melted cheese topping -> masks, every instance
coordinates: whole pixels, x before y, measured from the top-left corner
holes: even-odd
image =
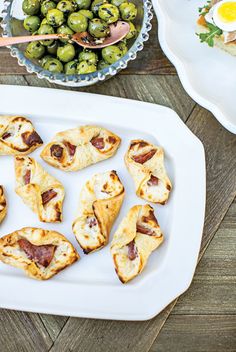
[[[127,245],[116,251],[115,258],[116,264],[118,268],[118,275],[125,279],[129,279],[135,276],[139,273],[140,265],[140,256],[138,255],[134,260],[130,260],[128,256],[128,247]]]
[[[142,185],[141,189],[145,195],[145,198],[155,203],[162,202],[163,200],[168,198],[169,191],[168,191],[164,182],[159,179],[158,181],[158,185],[154,185],[150,186],[148,185],[148,181],[143,184],[145,185]]]
[[[102,174],[99,174],[95,175],[94,186],[94,192],[97,199],[106,199],[114,197],[120,194],[123,190],[123,186],[120,181],[116,173],[112,172],[109,171]]]

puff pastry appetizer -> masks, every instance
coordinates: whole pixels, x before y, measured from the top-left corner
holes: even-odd
[[[42,151],[41,156],[46,162],[53,166],[66,171],[76,171],[84,168],[90,165],[109,158],[112,157],[119,147],[121,140],[118,136],[104,128],[93,126],[84,126],[76,128],[57,133],[52,140]]]
[[[78,216],[74,222],[72,228],[78,242],[83,250],[86,254],[99,249],[106,245],[108,241],[111,228],[119,212],[124,198],[125,192],[124,188],[116,172],[114,171],[108,171],[110,172],[101,173],[94,175],[85,185],[82,189],[80,197],[80,202]]]
[[[79,256],[70,242],[62,235],[57,232],[36,228],[27,227],[0,238],[0,259],[3,263],[11,265],[17,268],[23,269],[29,277],[40,280],[45,280],[50,278],[68,266],[69,266],[79,259]]]
[[[132,140],[128,150],[125,156],[125,162],[128,169],[130,173],[134,180],[135,184],[136,194],[140,197],[150,202],[162,204],[165,204],[168,199],[170,191],[172,187],[171,183],[167,175],[164,164],[164,154],[163,149],[143,140]]]
[[[26,155],[30,153],[44,143],[34,128],[32,122],[24,117],[18,116],[0,116],[0,155]]]
[[[40,221],[45,222],[62,222],[62,209],[64,197],[64,187],[57,179],[47,173],[40,164],[36,162],[33,158],[25,156],[24,157],[18,156],[15,159],[16,189],[16,192],[23,200],[38,216]]]
[[[164,238],[154,213],[154,209],[149,205],[138,205],[131,208],[126,217],[124,218],[114,236],[111,246],[111,252],[113,259],[116,272],[121,282],[125,283],[131,280],[139,274],[144,268],[151,253],[162,243]]]
[[[4,193],[3,186],[0,185],[0,223],[2,222],[6,215],[7,211],[7,206],[6,199]]]

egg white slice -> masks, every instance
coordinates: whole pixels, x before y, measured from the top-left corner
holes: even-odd
[[[214,5],[205,16],[205,18],[206,22],[211,24],[215,25],[213,18],[214,10],[216,5]]]

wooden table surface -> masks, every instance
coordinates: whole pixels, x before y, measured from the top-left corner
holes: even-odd
[[[128,68],[119,75],[101,84],[87,88],[74,90],[117,96],[165,105],[175,109],[186,124],[198,137],[205,146],[207,169],[207,200],[205,224],[198,266],[191,286],[187,292],[173,302],[160,314],[152,320],[144,322],[124,322],[71,318],[4,310],[0,310],[0,352],[46,351],[59,352],[75,351],[128,352],[228,352],[236,351],[236,223],[236,136],[225,130],[209,112],[198,105],[184,91],[174,68],[162,52],[158,43],[156,21],[154,20],[150,41],[135,61],[131,62]],[[0,84],[22,85],[61,88],[27,73],[23,67],[18,66],[15,59],[11,58],[7,49],[0,49]]]

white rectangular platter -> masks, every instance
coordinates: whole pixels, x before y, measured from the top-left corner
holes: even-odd
[[[201,143],[184,124],[175,112],[162,106],[117,98],[81,93],[50,89],[0,85],[0,114],[22,115],[30,118],[45,143],[49,142],[56,132],[75,127],[79,125],[93,123],[110,129],[122,138],[122,143],[116,155],[112,158],[74,173],[65,173],[46,164],[39,156],[41,148],[32,154],[47,171],[62,182],[66,191],[63,214],[65,220],[60,224],[50,224],[40,223],[35,215],[14,192],[14,167],[13,158],[9,156],[0,156],[0,184],[5,186],[9,206],[7,218],[0,226],[0,237],[24,226],[41,227],[47,229],[53,229],[62,233],[70,240],[81,255],[81,260],[49,280],[42,282],[33,280],[25,276],[23,272],[0,262],[0,307],[29,311],[73,316],[125,320],[146,320],[156,315],[175,298],[186,290],[191,282],[197,262],[203,228],[205,204],[205,163],[204,150]],[[72,233],[71,225],[76,215],[80,190],[85,182],[95,173],[116,169],[126,189],[126,197],[119,216],[113,226],[110,241],[121,220],[132,206],[145,203],[135,195],[133,182],[124,164],[124,155],[131,139],[142,138],[162,146],[165,151],[165,164],[174,187],[169,202],[165,206],[153,205],[165,238],[164,244],[152,254],[147,266],[141,275],[126,285],[121,284],[115,273],[109,249],[109,245],[105,248],[87,256],[83,254]]]

